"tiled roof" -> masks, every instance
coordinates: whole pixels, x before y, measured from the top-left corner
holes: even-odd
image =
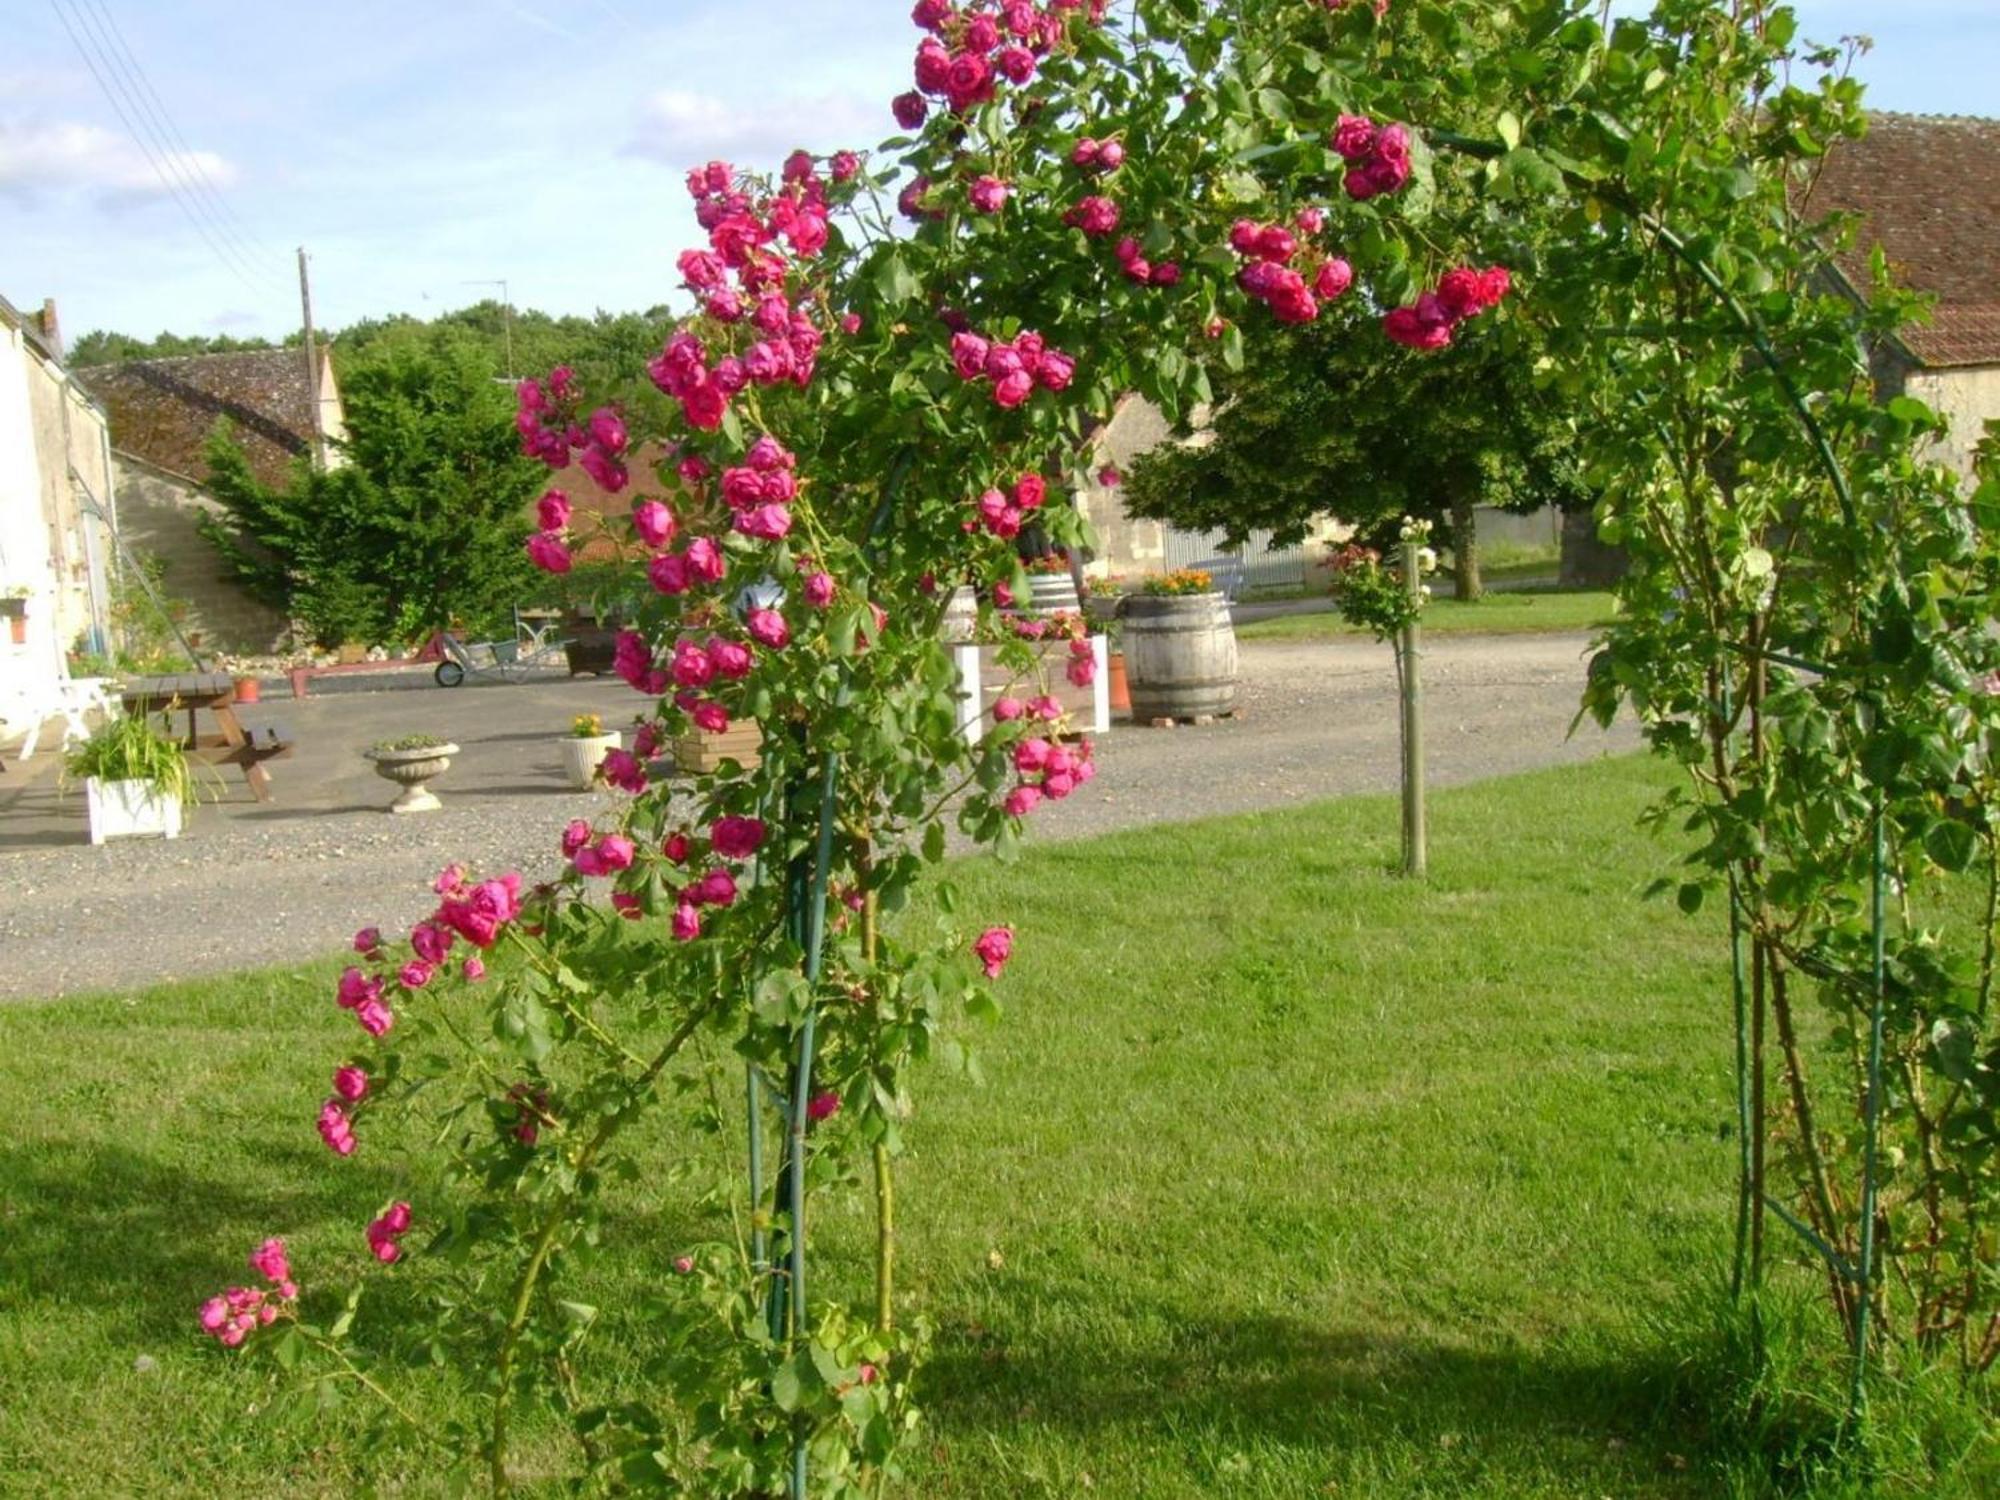
[[[617,537],[629,543],[632,534],[627,522],[638,497],[671,499],[656,478],[657,467],[666,461],[666,449],[658,443],[645,443],[626,457],[631,482],[615,495],[604,490],[576,463],[548,473],[543,488],[559,490],[568,498],[577,517],[572,529],[579,542],[575,554],[579,561],[600,562],[614,559],[619,551],[598,522],[608,522]]]
[[[113,446],[160,468],[198,480],[208,477],[205,443],[219,420],[229,420],[259,480],[278,487],[285,484],[297,458],[310,452],[313,429],[311,397],[303,351],[289,348],[127,362],[79,370],[77,378],[101,399],[108,411]]]
[[[1873,113],[1864,139],[1834,145],[1805,205],[1810,213],[1854,212],[1863,218],[1852,248],[1841,256],[1841,269],[1858,291],[1868,290],[1870,250],[1879,243],[1899,281],[1937,297],[1930,322],[1905,328],[1901,339],[1921,364],[1936,367],[2000,363],[2000,119]]]

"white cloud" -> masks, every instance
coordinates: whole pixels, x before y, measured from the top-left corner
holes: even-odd
[[[873,144],[893,127],[884,102],[853,95],[832,95],[814,99],[786,99],[739,106],[715,96],[667,88],[648,95],[641,106],[639,127],[625,150],[682,169],[718,157],[754,167],[773,166],[792,149],[802,147],[823,152]]]
[[[211,151],[155,153],[159,172],[134,139],[93,124],[67,121],[35,122],[0,120],[0,195],[21,196],[76,192],[123,199],[163,197],[168,191],[161,174],[178,185],[205,176],[216,188],[228,186],[239,175],[231,162]]]

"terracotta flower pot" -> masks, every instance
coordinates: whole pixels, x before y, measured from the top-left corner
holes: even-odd
[[[1108,655],[1108,707],[1113,714],[1129,714],[1132,708],[1125,654],[1121,651],[1111,651]]]
[[[261,701],[261,687],[259,679],[253,676],[241,676],[233,680],[234,701],[241,704],[253,704]]]

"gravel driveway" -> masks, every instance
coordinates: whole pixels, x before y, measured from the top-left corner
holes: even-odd
[[[258,806],[232,771],[219,804],[201,806],[182,840],[86,846],[80,790],[59,798],[52,754],[0,777],[0,1000],[111,989],[319,957],[371,921],[397,931],[429,909],[428,881],[452,858],[480,869],[520,867],[534,879],[553,872],[555,835],[565,821],[609,808],[609,796],[565,789],[555,739],[573,714],[596,711],[613,723],[630,716],[632,697],[622,684],[591,681],[361,693],[270,703],[244,716],[282,721],[299,741],[296,757],[271,763],[278,801]],[[1242,647],[1242,716],[1210,726],[1155,730],[1121,726],[1099,743],[1100,776],[1084,791],[1035,815],[1033,837],[1076,837],[1137,825],[1260,809],[1397,785],[1395,698],[1390,651],[1369,642],[1256,643]],[[1587,636],[1442,637],[1426,648],[1427,753],[1433,784],[1446,785],[1630,749],[1639,742],[1631,725],[1565,737],[1580,693]],[[357,751],[379,739],[417,731],[449,735],[463,750],[438,787],[446,808],[429,816],[390,819],[383,811],[396,789],[377,779]]]

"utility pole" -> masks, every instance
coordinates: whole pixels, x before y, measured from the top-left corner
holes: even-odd
[[[305,354],[311,415],[312,456],[315,469],[325,469],[325,445],[322,421],[319,364],[315,338],[308,268],[308,255],[302,245],[297,252],[303,316]]]
[[[482,280],[468,280],[461,283],[465,285],[496,286],[502,291],[503,333],[506,375],[510,381],[516,379],[512,343],[512,326],[513,312],[508,279],[503,278]]]

